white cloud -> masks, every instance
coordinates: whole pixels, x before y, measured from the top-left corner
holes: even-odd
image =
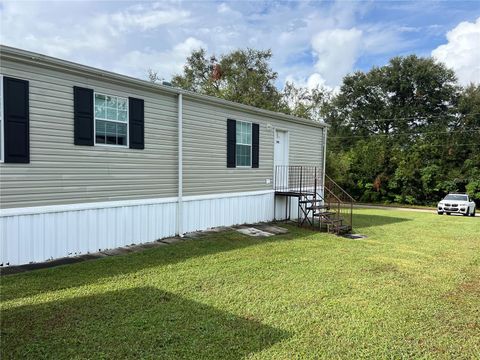
[[[206,44],[200,40],[193,37],[189,37],[182,42],[177,44],[170,49],[162,51],[157,51],[150,49],[142,51],[137,50],[131,51],[123,55],[114,65],[114,70],[118,72],[135,76],[141,78],[145,78],[147,74],[148,68],[158,72],[159,77],[168,81],[175,74],[181,72],[186,59],[191,52],[202,47],[207,48]]]
[[[416,41],[416,36],[407,40],[404,36],[405,31],[400,27],[390,24],[377,24],[362,27],[363,33],[362,53],[373,55],[393,53],[394,54],[414,46]]]
[[[342,28],[335,28],[321,31],[317,33],[312,37],[311,44],[312,51],[316,61],[313,68],[314,72],[308,76],[304,76],[303,82],[307,87],[311,87],[311,84],[318,84],[337,92],[345,75],[355,70],[356,64],[360,57],[367,55],[369,56],[396,53],[412,45],[413,41],[408,41],[402,38],[400,30],[388,24],[376,24],[378,25],[362,26],[361,28],[353,27],[348,29]]]
[[[45,4],[40,2],[8,1],[1,8],[1,41],[6,44],[136,76],[145,77],[146,68],[158,69],[161,76],[169,79],[174,72],[180,71],[188,53],[181,46],[191,49],[192,39],[199,41],[213,53],[217,55],[239,48],[272,49],[274,55],[270,66],[279,73],[278,86],[282,85],[288,74],[294,74],[308,86],[315,84],[327,84],[335,87],[345,72],[351,69],[358,53],[348,45],[338,46],[335,39],[317,40],[319,34],[341,37],[351,35],[356,31],[354,27],[357,14],[366,11],[367,6],[354,3],[334,3],[330,5],[305,2],[294,3],[262,4],[247,2],[195,2],[183,3],[177,1],[131,4],[120,2],[58,2]],[[312,60],[312,50],[318,57]],[[337,59],[341,59],[341,65],[339,69]]]
[[[298,87],[302,87],[307,88],[311,90],[317,87],[325,87],[325,81],[319,73],[314,73],[306,77],[300,77],[293,75],[295,74],[290,74],[286,76],[285,81],[291,83],[295,84]]]
[[[349,29],[336,29],[323,31],[314,36],[312,40],[312,48],[317,59],[315,66],[316,70],[329,86],[335,86],[339,84],[347,73],[351,71],[360,53],[362,45],[362,31],[355,28]]]
[[[324,79],[320,73],[315,72],[306,77],[299,77],[292,74],[287,75],[284,82],[289,82],[294,84],[295,86],[309,89],[310,90],[317,88],[322,88],[335,94],[340,91],[340,85],[334,86],[329,86]]]
[[[107,2],[98,5],[102,6],[103,12],[85,2],[71,2],[45,3],[29,1],[7,1],[0,4],[0,41],[4,44],[111,70],[116,64],[118,58],[122,58],[126,52],[130,56],[135,53],[135,47],[145,48],[153,45],[154,39],[151,32],[166,26],[180,26],[188,22],[190,12],[177,7],[168,3],[155,3],[122,7],[118,6],[111,7],[114,3]],[[162,39],[161,46],[166,50],[172,43],[172,39]],[[144,78],[146,74],[142,73],[140,77]]]
[[[459,81],[462,85],[467,85],[472,82],[477,84],[480,83],[480,17],[474,22],[461,22],[455,28],[448,32],[446,36],[448,41],[447,43],[438,47],[432,51],[432,56],[436,59],[444,63],[455,71]]]
[[[128,8],[123,11],[108,15],[107,18],[121,31],[132,31],[136,29],[140,29],[144,31],[154,29],[167,24],[180,24],[186,21],[190,15],[189,11],[178,9],[160,9],[154,8],[150,9],[146,9],[142,6],[134,6]]]
[[[49,7],[45,6],[38,2],[6,1],[1,4],[0,12],[1,18],[1,42],[5,44],[60,57],[67,58],[72,54],[87,51],[109,50],[111,44],[109,32],[104,30],[102,24],[94,19],[83,19],[79,16],[75,18],[77,4],[71,4],[72,15],[62,16],[65,4]]]
[[[373,3],[341,2],[290,2],[200,1],[184,2],[176,0],[153,2],[140,2],[134,5],[130,2],[116,1],[0,1],[0,41],[5,44],[43,53],[86,64],[145,78],[147,68],[158,70],[161,76],[168,79],[176,72],[180,71],[191,49],[202,46],[217,56],[238,48],[272,49],[271,67],[279,74],[277,85],[281,87],[289,74],[300,84],[312,88],[318,85],[337,88],[345,74],[352,71],[360,64],[365,68],[367,61],[373,61],[379,57],[395,55],[409,45],[405,40],[406,35],[414,33],[409,23],[362,22],[362,17],[377,5]]]
[[[317,87],[327,87],[325,83],[326,83],[326,80],[318,73],[312,73],[308,78],[306,82],[306,87],[309,89],[313,89]]]

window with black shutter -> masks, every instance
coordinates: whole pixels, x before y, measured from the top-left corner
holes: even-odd
[[[227,167],[244,167],[259,168],[259,124],[229,119],[227,121]]]
[[[6,163],[30,163],[29,108],[29,81],[8,77],[3,77],[2,88],[3,112],[1,119],[3,130],[3,141],[1,145],[3,148],[3,161]]]
[[[252,168],[258,168],[259,166],[259,124],[253,123],[252,126]]]
[[[236,121],[228,118],[227,123],[227,167],[230,168],[235,168],[236,166]]]
[[[4,97],[3,84],[3,77],[4,76],[0,75],[0,162],[4,162],[4,117],[3,106],[4,100],[3,102]]]
[[[73,86],[74,98],[74,145],[94,146],[94,117],[93,94],[93,90],[91,89]]]
[[[135,149],[144,149],[144,101],[141,99],[129,98],[129,144],[130,148]]]
[[[123,97],[95,92],[91,89],[78,87],[74,87],[74,143],[77,145],[102,145],[120,147],[129,147],[133,149],[144,149],[144,101],[141,99]]]

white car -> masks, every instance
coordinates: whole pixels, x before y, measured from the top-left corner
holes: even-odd
[[[437,208],[437,212],[440,216],[445,212],[448,216],[452,213],[457,213],[462,214],[465,216],[475,216],[476,206],[475,202],[470,199],[468,195],[464,194],[453,193],[447,195],[444,199],[439,202]]]

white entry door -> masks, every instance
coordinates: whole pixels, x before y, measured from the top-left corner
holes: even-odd
[[[288,174],[289,154],[288,133],[287,131],[279,130],[275,130],[274,156],[275,174],[275,182],[276,186],[288,188]],[[278,169],[277,166],[281,166]]]

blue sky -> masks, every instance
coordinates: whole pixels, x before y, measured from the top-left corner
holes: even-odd
[[[392,56],[412,54],[423,56],[433,56],[455,70],[462,84],[473,82],[480,83],[480,1],[427,1],[423,2],[361,1],[184,1],[137,2],[121,1],[0,1],[1,30],[0,41],[4,44],[34,51],[145,79],[148,67],[157,70],[162,78],[169,80],[173,74],[180,72],[186,57],[194,49],[202,47],[217,55],[239,48],[273,49],[272,68],[279,73],[278,84],[280,88],[286,80],[310,87],[321,85],[333,88],[338,87],[344,75],[355,70],[366,70],[386,63]]]

